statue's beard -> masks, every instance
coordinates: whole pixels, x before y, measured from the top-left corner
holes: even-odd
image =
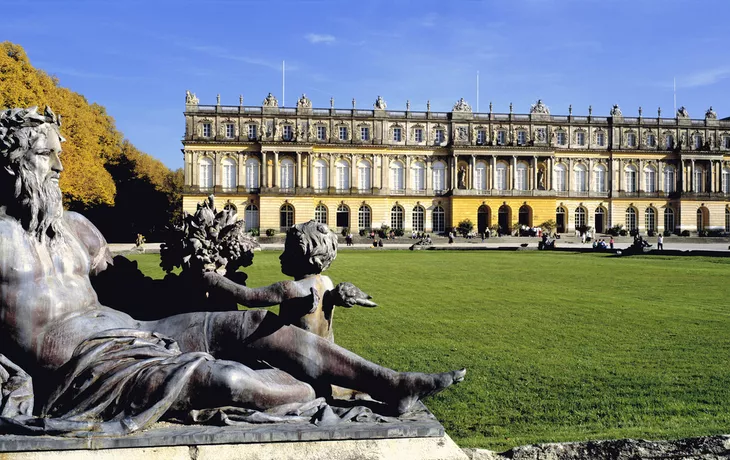
[[[25,229],[41,242],[48,240],[53,244],[62,238],[62,221],[63,211],[61,191],[57,181],[51,180],[52,176],[48,175],[41,184],[36,175],[25,165],[21,165],[15,184],[15,196],[19,207],[21,223]]]

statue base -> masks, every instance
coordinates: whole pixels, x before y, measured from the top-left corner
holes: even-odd
[[[443,427],[420,402],[421,408],[391,423],[345,422],[327,426],[300,423],[244,424],[232,426],[185,425],[161,422],[144,431],[117,437],[68,437],[0,435],[0,457],[4,460],[68,459],[85,460],[149,459],[220,460],[231,458],[247,460],[275,458],[285,460],[389,459],[466,460],[466,455],[445,433]]]

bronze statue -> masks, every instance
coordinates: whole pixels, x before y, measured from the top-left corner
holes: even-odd
[[[78,213],[64,212],[58,180],[62,171],[60,121],[48,108],[42,116],[34,109],[8,109],[0,114],[0,351],[0,364],[13,379],[26,373],[34,379],[34,398],[44,407],[30,414],[28,400],[14,408],[6,404],[0,422],[0,429],[42,433],[70,433],[123,434],[138,430],[163,417],[182,419],[209,409],[232,407],[265,410],[310,403],[336,385],[366,392],[395,413],[404,413],[420,398],[439,391],[463,379],[465,370],[433,374],[397,372],[366,360],[265,310],[184,313],[151,321],[140,321],[125,313],[100,304],[90,279],[114,268],[107,242],[94,225]],[[281,302],[285,311],[294,311],[303,302],[325,306],[336,297],[327,278],[318,275],[334,257],[319,252],[310,238],[327,239],[327,226],[304,224],[290,230],[281,259],[283,272],[295,278],[270,287],[250,290],[232,285],[214,273],[205,275],[212,291],[222,288],[245,298],[251,306]]]

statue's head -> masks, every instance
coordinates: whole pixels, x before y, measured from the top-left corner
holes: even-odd
[[[8,213],[19,219],[24,228],[42,241],[48,236],[52,238],[59,234],[59,222],[63,212],[61,192],[59,186],[60,173],[63,169],[60,159],[62,137],[59,131],[61,120],[48,107],[42,115],[37,112],[37,106],[26,109],[10,109],[0,112],[0,206],[5,206]]]
[[[284,251],[280,257],[282,268],[284,274],[295,278],[308,275],[321,273],[328,268],[337,255],[337,237],[326,225],[310,220],[309,222],[295,225],[288,230],[285,245]]]

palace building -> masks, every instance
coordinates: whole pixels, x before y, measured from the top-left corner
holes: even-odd
[[[590,107],[587,116],[553,115],[540,99],[526,114],[492,112],[474,113],[468,103],[461,98],[450,112],[418,111],[389,109],[379,96],[372,109],[344,108],[315,108],[304,94],[295,107],[281,107],[270,93],[260,106],[230,105],[202,105],[190,91],[186,96],[184,150],[184,210],[191,213],[208,194],[215,194],[217,207],[234,206],[249,229],[284,231],[291,225],[313,219],[338,229],[346,227],[354,231],[379,227],[439,233],[469,218],[479,232],[497,226],[509,231],[517,224],[533,227],[554,219],[559,232],[569,232],[585,224],[600,232],[619,224],[629,231],[730,231],[730,119],[720,120],[710,107],[701,119],[692,119],[683,107],[672,118],[652,117],[625,117],[616,105],[607,116],[594,116]]]

